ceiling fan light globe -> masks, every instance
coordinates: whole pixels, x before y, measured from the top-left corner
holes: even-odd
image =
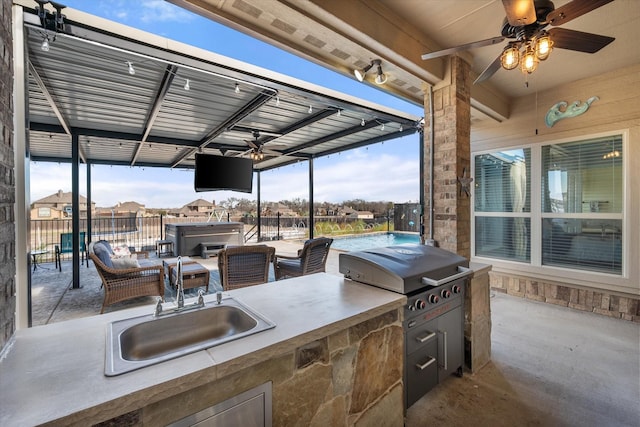
[[[515,68],[519,65],[520,59],[520,54],[519,50],[515,47],[509,47],[502,52],[501,59],[501,64],[503,68],[507,70],[511,70]]]
[[[545,36],[538,38],[536,42],[536,55],[539,60],[546,60],[549,56],[552,51],[553,43],[549,36],[545,34]]]
[[[523,73],[532,74],[536,69],[539,61],[538,60],[533,49],[527,48],[526,52],[522,59],[521,69]]]

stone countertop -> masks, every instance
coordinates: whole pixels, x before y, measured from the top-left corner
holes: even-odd
[[[295,349],[301,345],[345,329],[373,317],[403,306],[406,302],[405,296],[324,273],[225,292],[276,323],[275,328],[234,341],[114,377],[105,377],[104,372],[107,325],[112,321],[153,313],[153,305],[125,310],[17,331],[10,348],[0,362],[0,425],[34,425],[51,422],[58,424],[87,424],[88,420],[95,422],[137,409],[231,374],[264,360]],[[215,300],[215,294],[205,297],[207,304]]]

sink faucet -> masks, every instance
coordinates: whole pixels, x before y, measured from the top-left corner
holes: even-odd
[[[176,300],[177,306],[180,309],[184,307],[184,298],[183,277],[182,260],[179,255],[177,262],[177,273],[176,288],[177,296]]]
[[[183,266],[181,257],[178,258],[176,269],[177,269],[176,288],[177,295],[176,296],[176,306],[168,311],[163,311],[162,298],[158,298],[154,311],[154,317],[160,317],[166,314],[178,313],[184,311],[201,308],[205,306],[204,296],[206,292],[202,289],[199,289],[197,302],[185,306],[184,296],[183,275]],[[218,302],[220,304],[221,292],[218,298]]]

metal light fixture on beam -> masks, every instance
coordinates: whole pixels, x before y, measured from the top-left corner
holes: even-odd
[[[376,76],[374,80],[375,83],[381,85],[387,82],[387,78],[386,74],[382,71],[381,64],[381,59],[373,59],[371,63],[362,69],[355,69],[354,74],[358,81],[363,82],[367,72],[373,67],[376,66],[377,68],[377,72]]]

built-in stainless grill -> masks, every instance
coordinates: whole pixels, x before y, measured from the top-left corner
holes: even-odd
[[[405,408],[409,407],[451,373],[462,376],[464,360],[464,296],[467,279],[471,273],[466,259],[456,254],[433,246],[417,245],[399,245],[339,254],[339,270],[346,278],[407,295],[408,302],[404,310],[405,364],[404,368]]]

